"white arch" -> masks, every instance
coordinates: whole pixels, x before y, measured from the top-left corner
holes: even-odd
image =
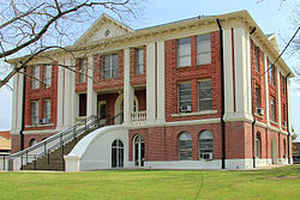
[[[114,106],[114,115],[116,115],[124,111],[121,110],[121,106],[122,102],[124,103],[123,98],[124,100],[124,95],[122,94],[120,94],[116,100]],[[139,102],[137,97],[135,95],[134,97],[134,101],[136,105],[136,112],[140,111],[139,110]],[[115,124],[120,124],[120,118],[116,118],[115,120]],[[123,104],[123,109],[124,107],[124,106]]]

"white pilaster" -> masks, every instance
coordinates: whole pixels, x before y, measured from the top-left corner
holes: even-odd
[[[24,90],[23,92],[24,79],[24,75],[22,74],[18,74],[18,83],[17,87],[18,87],[17,95],[17,99],[16,104],[17,102],[16,111],[16,116],[17,114],[16,121],[16,131],[18,135],[20,131],[21,130],[22,120],[22,115],[24,115],[24,113],[22,111],[24,105],[23,104],[23,98]]]
[[[265,113],[267,124],[271,123],[269,121],[270,117],[269,119],[269,90],[268,86],[269,88],[268,79],[268,73],[263,74],[265,75],[265,92],[266,96],[265,94],[266,107],[265,105],[266,109],[266,113]],[[264,59],[264,71],[267,72],[268,68],[267,57],[265,54]]]
[[[276,73],[277,77],[277,96],[278,102],[277,106],[278,114],[278,122],[279,128],[280,130],[282,126],[281,119],[281,97],[280,82],[280,72],[278,66],[276,71],[277,75]]]
[[[148,122],[152,122],[155,121],[156,115],[156,86],[155,82],[156,78],[155,59],[155,42],[154,42],[147,44],[147,56],[146,61],[147,59],[146,70],[146,89],[147,115],[147,120]]]
[[[248,32],[246,32],[244,28],[234,28],[234,54],[235,66],[237,66],[235,69],[235,74],[236,80],[235,78],[236,92],[236,108],[237,114],[241,117],[245,119],[252,120],[253,118],[251,112],[252,111],[251,106],[251,81],[250,66],[251,68],[250,61],[250,47],[249,36]]]
[[[233,75],[233,68],[232,55],[232,40],[231,29],[224,29],[223,32],[223,41],[224,65],[224,81],[225,97],[224,95],[225,101],[225,121],[227,118],[231,118],[233,117],[234,109],[234,98]]]
[[[66,70],[65,68],[65,94],[64,109],[65,107],[64,113],[64,117],[65,127],[69,127],[73,125],[74,122],[77,115],[74,114],[75,108],[75,100],[76,96],[75,89],[75,73],[69,70]],[[72,58],[68,58],[67,60],[66,58],[66,63],[69,67],[70,66],[73,64]]]
[[[64,102],[64,69],[62,67],[58,67],[58,71],[57,90],[57,127],[55,128],[60,129],[62,129],[64,125],[63,122],[64,122],[63,118]],[[65,64],[63,59],[63,61],[59,61],[64,63],[60,63],[62,64]]]
[[[19,87],[18,87],[20,83],[19,82],[19,74],[17,74],[14,76],[13,89],[13,98],[12,109],[12,113],[11,130],[11,134],[17,134],[17,132],[16,131],[18,126],[17,121],[19,113],[18,110],[18,101],[19,95],[18,97],[19,91]]]
[[[124,106],[123,104],[124,110],[124,123],[130,123],[131,121],[131,114],[133,111],[134,94],[134,90],[131,85],[130,82],[130,49],[128,48],[124,50],[124,93],[124,102],[123,100]]]
[[[164,41],[161,41],[157,42],[157,87],[157,120],[161,122],[165,122],[165,50]]]
[[[87,87],[87,117],[89,117],[92,115],[97,115],[97,94],[93,89],[93,79],[94,61],[93,56],[89,56],[88,59],[88,70]]]

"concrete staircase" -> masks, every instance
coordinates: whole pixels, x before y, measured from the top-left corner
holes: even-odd
[[[44,156],[37,159],[30,163],[22,167],[23,170],[50,170],[63,171],[65,170],[64,155],[66,155],[70,153],[73,148],[83,137],[87,135],[91,132],[95,130],[96,129],[92,129],[81,135],[73,140],[67,144]]]

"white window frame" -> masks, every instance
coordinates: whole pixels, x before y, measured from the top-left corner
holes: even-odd
[[[182,67],[191,66],[191,38],[183,38],[181,39],[177,39],[177,67]],[[181,63],[183,58],[187,58],[186,63]],[[187,50],[183,49],[186,48],[187,48]]]
[[[206,79],[202,80],[198,80],[198,110],[199,112],[204,111],[212,110],[213,99],[212,96],[212,80],[210,79]],[[210,82],[210,89],[210,93],[211,97],[207,97],[202,99],[200,99],[200,89],[209,89],[209,88],[200,88],[200,83],[203,82]],[[210,101],[211,103],[211,107],[208,109],[201,110],[200,108],[201,102],[205,102],[203,101]]]
[[[85,83],[86,81],[87,65],[87,59],[85,58],[79,58],[79,83]]]
[[[178,88],[177,90],[178,94],[178,112],[182,112],[180,110],[181,106],[190,105],[192,108],[192,82],[180,82],[177,84]],[[190,104],[189,101],[182,101],[180,93],[181,93],[180,90],[181,90],[180,86],[183,85],[185,84],[189,84],[191,85],[190,88]],[[186,94],[185,96],[187,96]]]
[[[275,122],[276,120],[276,103],[275,98],[271,96],[270,101],[270,109],[271,113],[270,114],[271,120]]]
[[[34,125],[35,125],[39,124],[39,101],[37,100],[33,101],[31,101],[31,124]]]
[[[198,141],[199,149],[199,159],[202,159],[209,160],[213,159],[213,154],[214,150],[213,143],[214,145],[213,133],[211,131],[205,130],[203,132],[202,130],[200,134],[199,135]],[[204,157],[208,154],[211,154],[211,158],[206,158]]]
[[[46,121],[46,123],[50,123],[51,119],[51,100],[49,99],[45,99],[43,102],[43,117]]]
[[[135,62],[136,74],[139,75],[144,74],[144,48],[142,47],[140,48],[136,48],[135,51]]]
[[[198,35],[196,39],[197,57],[197,65],[211,64],[211,38],[210,34],[205,34],[203,35]],[[207,55],[207,57],[205,57],[205,59],[202,59],[201,56],[204,56]],[[207,62],[205,62],[205,60],[206,58],[207,60]],[[208,50],[207,48],[208,45]]]
[[[40,88],[40,65],[34,65],[32,68],[32,89],[36,89]]]
[[[178,139],[178,156],[179,160],[191,160],[193,159],[192,155],[193,143],[193,139],[191,133],[187,132],[188,131],[184,131],[180,133]],[[184,150],[189,151],[185,154],[190,154],[189,156],[183,157],[182,158]],[[188,143],[188,142],[190,142],[189,146]],[[184,137],[185,134],[185,139]]]
[[[102,57],[101,74],[101,80],[110,80],[116,78],[118,76],[119,64],[119,57],[118,53],[114,53],[114,54],[107,55],[103,55]],[[117,62],[118,63],[113,63],[114,59],[115,57]],[[108,63],[106,67],[106,64],[106,58],[108,58]]]
[[[50,88],[51,87],[52,79],[52,65],[45,65],[44,68],[44,74],[43,79],[44,79],[43,81],[45,85],[46,88]]]

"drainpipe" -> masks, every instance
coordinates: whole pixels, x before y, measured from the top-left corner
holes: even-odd
[[[23,88],[22,105],[23,105],[22,108],[22,115],[21,122],[20,139],[20,150],[21,152],[24,148],[24,135],[23,131],[24,133],[25,123],[25,101],[26,97],[25,99],[26,89],[26,67],[24,67],[24,73],[23,84]]]
[[[256,168],[256,163],[255,148],[255,133],[254,128],[256,121],[255,117],[252,123],[252,152],[253,164],[253,168]],[[252,70],[252,65],[250,66],[251,80],[251,89],[252,95],[254,90],[253,85]],[[249,34],[250,34],[250,36],[255,33],[256,29],[256,27],[253,27]],[[252,108],[252,114],[254,118],[254,111]]]
[[[221,95],[222,99],[221,112],[221,123],[222,141],[222,169],[224,169],[226,168],[225,164],[226,154],[226,150],[225,143],[226,145],[225,138],[225,130],[226,132],[225,125],[224,116],[225,112],[225,108],[224,89],[224,63],[223,56],[224,58],[223,51],[223,32],[221,24],[219,19],[217,17],[216,21],[220,31],[220,51],[221,69]]]
[[[287,113],[287,124],[288,138],[287,137],[288,141],[288,164],[291,164],[290,153],[290,137],[291,133],[290,135],[289,124],[289,116]],[[287,97],[286,95],[287,103],[286,101],[287,108],[286,106],[287,111],[285,112],[288,112],[288,93],[289,95],[288,91],[289,92],[287,88],[288,88],[288,78],[291,73],[292,72],[289,72],[286,77],[285,80],[286,78],[286,93]]]

